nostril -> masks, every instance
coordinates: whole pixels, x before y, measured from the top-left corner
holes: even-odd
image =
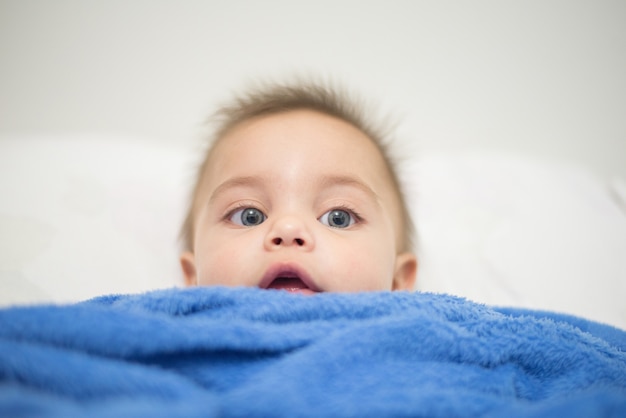
[[[271,239],[272,244],[276,246],[286,245],[286,243],[282,238],[278,237]],[[297,238],[293,239],[292,244],[299,246],[304,246],[305,244],[305,240],[300,238]]]

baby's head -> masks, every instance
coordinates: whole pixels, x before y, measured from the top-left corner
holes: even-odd
[[[394,168],[385,149],[381,135],[361,108],[344,94],[320,84],[294,83],[260,88],[235,100],[217,112],[221,122],[199,171],[188,214],[182,232],[184,250],[181,256],[181,265],[188,285],[258,286],[310,293],[324,291],[412,290],[415,282],[417,262],[411,251],[412,225]]]

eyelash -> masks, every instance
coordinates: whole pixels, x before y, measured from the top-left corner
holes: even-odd
[[[243,209],[252,208],[256,209],[260,211],[265,214],[266,211],[260,208],[256,205],[251,203],[244,202],[240,202],[234,207],[227,211],[223,218],[223,220],[227,221],[238,211]],[[364,222],[364,218],[352,207],[348,205],[344,204],[339,204],[332,207],[323,213],[334,210],[342,210],[347,212],[354,217],[356,224]]]
[[[327,211],[325,213],[329,211],[338,210],[342,210],[347,212],[355,218],[355,223],[362,223],[364,220],[362,216],[352,207],[344,204],[339,204],[341,205],[334,206],[332,207]]]
[[[239,202],[235,206],[228,210],[224,216],[223,215],[223,220],[227,221],[238,211],[244,209],[251,208],[256,209],[260,211],[265,214],[266,211],[260,208],[259,205],[255,204],[251,202]]]

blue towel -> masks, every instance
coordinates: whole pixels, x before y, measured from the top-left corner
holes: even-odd
[[[116,417],[137,416],[167,417],[332,416],[509,416],[626,416],[626,331],[578,318],[546,312],[488,307],[456,297],[423,293],[385,292],[354,294],[322,294],[309,297],[261,289],[212,287],[155,291],[140,295],[106,296],[73,305],[18,307],[0,310],[0,416]]]

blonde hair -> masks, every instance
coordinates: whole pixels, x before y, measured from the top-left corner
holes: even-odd
[[[414,232],[414,227],[389,150],[388,125],[382,122],[375,122],[371,116],[364,111],[366,107],[362,99],[356,97],[343,88],[332,86],[328,83],[298,80],[294,82],[277,83],[257,85],[250,89],[245,94],[235,96],[233,100],[219,108],[209,120],[216,124],[208,150],[198,170],[186,217],[181,229],[180,236],[185,251],[192,251],[194,239],[194,215],[198,201],[198,193],[211,155],[217,143],[232,129],[244,122],[254,118],[305,109],[319,112],[342,120],[354,126],[372,140],[382,156],[401,209],[401,251],[411,251]]]

